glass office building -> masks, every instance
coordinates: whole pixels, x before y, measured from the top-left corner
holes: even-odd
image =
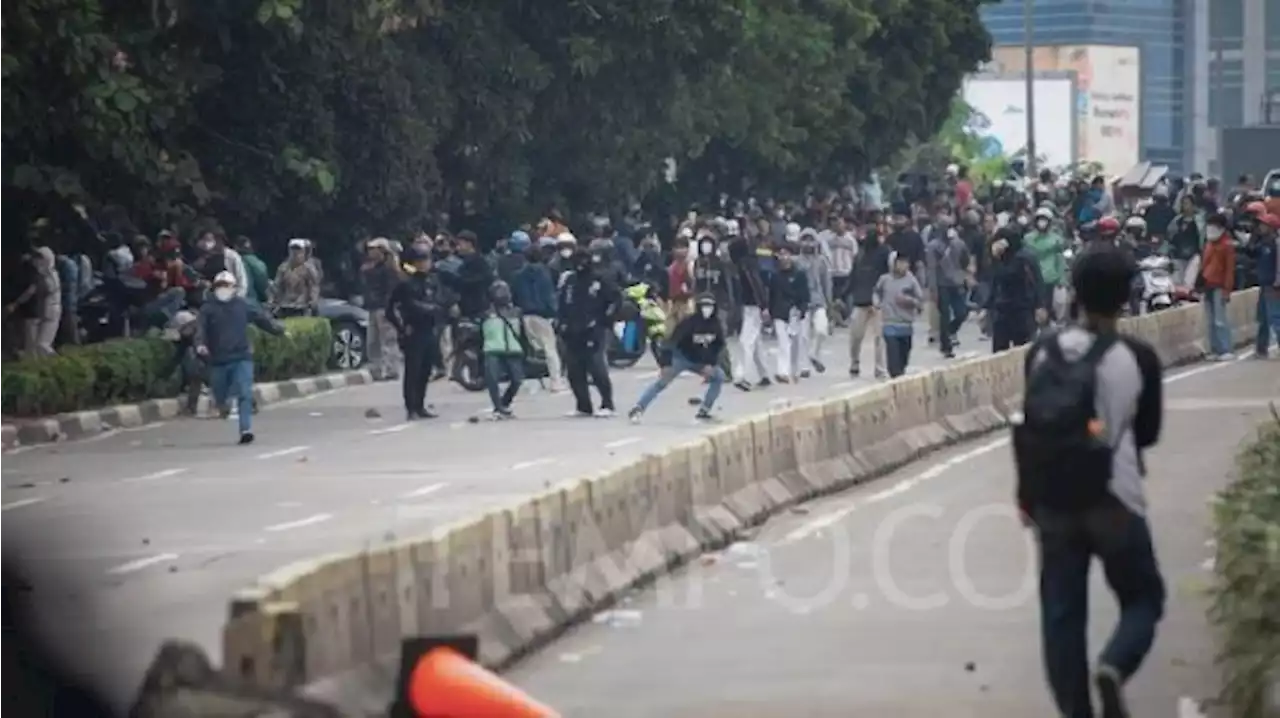
[[[1140,81],[1137,89],[1139,158],[1169,165],[1176,171],[1182,171],[1186,159],[1187,103],[1184,0],[1006,0],[1002,3],[983,8],[984,21],[993,38],[997,57],[1002,57],[1000,46],[1022,46],[1024,42],[1024,1],[1033,1],[1034,45],[1039,46],[1111,46],[1137,49],[1140,66]]]

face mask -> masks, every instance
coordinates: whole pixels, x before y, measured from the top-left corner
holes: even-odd
[[[713,306],[700,306],[699,311],[702,317],[708,319],[714,315],[715,309]]]
[[[1217,240],[1222,236],[1223,232],[1222,228],[1215,226],[1211,226],[1206,229],[1206,237],[1210,240]]]
[[[774,216],[778,219],[783,219],[785,216],[785,211],[783,210],[776,210],[774,214]]]
[[[204,252],[212,252],[215,246],[213,242],[201,242],[199,245],[199,249]]]
[[[570,258],[573,254],[573,250],[568,248],[564,248],[559,251],[560,256],[565,259]]]
[[[229,301],[234,296],[235,292],[234,288],[228,287],[218,287],[214,289],[214,295],[217,300],[223,302]]]
[[[703,256],[708,256],[712,254],[714,250],[714,245],[710,242],[704,242],[699,244],[699,253]]]
[[[1049,227],[1049,221],[1041,219],[1036,221],[1035,225],[1038,230],[1043,232]]]
[[[816,254],[816,247],[810,246],[805,246],[802,251],[806,255],[812,255]]]

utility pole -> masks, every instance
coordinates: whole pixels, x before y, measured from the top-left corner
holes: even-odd
[[[1034,0],[1023,0],[1025,101],[1026,115],[1026,134],[1027,138],[1025,166],[1026,177],[1029,184],[1037,174],[1035,123],[1034,79]]]

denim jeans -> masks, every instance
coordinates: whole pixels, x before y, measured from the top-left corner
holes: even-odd
[[[672,381],[682,373],[688,372],[701,374],[707,365],[695,364],[678,351],[673,351],[671,365],[662,371],[658,379],[645,389],[636,405],[642,410],[647,409],[660,393],[666,389]],[[710,410],[720,394],[726,375],[722,368],[716,365],[711,376],[701,405],[703,409]]]
[[[884,339],[888,377],[893,378],[902,376],[905,372],[908,365],[913,341],[912,333],[896,333],[884,332]]]
[[[253,408],[254,378],[254,367],[251,360],[240,360],[219,364],[214,364],[209,367],[209,381],[215,404],[220,410],[226,407],[232,391],[234,390],[237,403],[239,430],[242,435],[251,431]]]
[[[1280,288],[1269,288],[1265,287],[1260,289],[1257,310],[1257,332],[1255,342],[1255,351],[1258,356],[1267,356],[1273,335],[1280,344]]]
[[[1061,715],[1067,718],[1091,718],[1089,657],[1087,651],[1089,572],[1093,557],[1100,558],[1107,582],[1120,606],[1120,618],[1098,661],[1116,671],[1125,681],[1135,673],[1154,642],[1156,626],[1164,613],[1165,589],[1154,553],[1150,531],[1145,520],[1114,500],[1085,513],[1069,514],[1040,510],[1035,512],[1040,552],[1040,595],[1043,656],[1051,692]]]
[[[954,339],[959,330],[963,325],[968,315],[967,290],[963,287],[942,286],[938,288],[939,336],[939,347],[945,354],[953,351]]]
[[[1214,355],[1223,355],[1232,351],[1232,334],[1226,312],[1226,301],[1224,291],[1220,289],[1207,289],[1204,294],[1203,301],[1208,342],[1210,353]]]
[[[495,411],[508,410],[524,379],[524,357],[520,355],[486,354],[484,360],[485,383]],[[500,395],[499,390],[499,383],[504,377],[508,379],[509,383],[505,392]]]

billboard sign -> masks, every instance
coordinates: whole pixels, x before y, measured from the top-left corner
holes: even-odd
[[[1011,157],[1025,151],[1027,142],[1026,86],[1024,76],[1017,74],[977,74],[966,79],[962,91],[963,100],[987,121],[977,131],[994,153]],[[1075,111],[1076,107],[1075,83],[1069,75],[1054,73],[1034,78],[1036,154],[1050,167],[1060,167],[1074,164],[1076,157]]]
[[[1138,47],[1095,45],[1061,45],[1034,47],[1032,63],[1035,72],[1071,72],[1075,74],[1079,96],[1076,110],[1077,154],[1080,161],[1100,163],[1107,175],[1122,175],[1141,160],[1141,96],[1140,53]],[[1024,48],[1020,46],[993,47],[991,67],[999,72],[1022,72],[1025,68]]]

